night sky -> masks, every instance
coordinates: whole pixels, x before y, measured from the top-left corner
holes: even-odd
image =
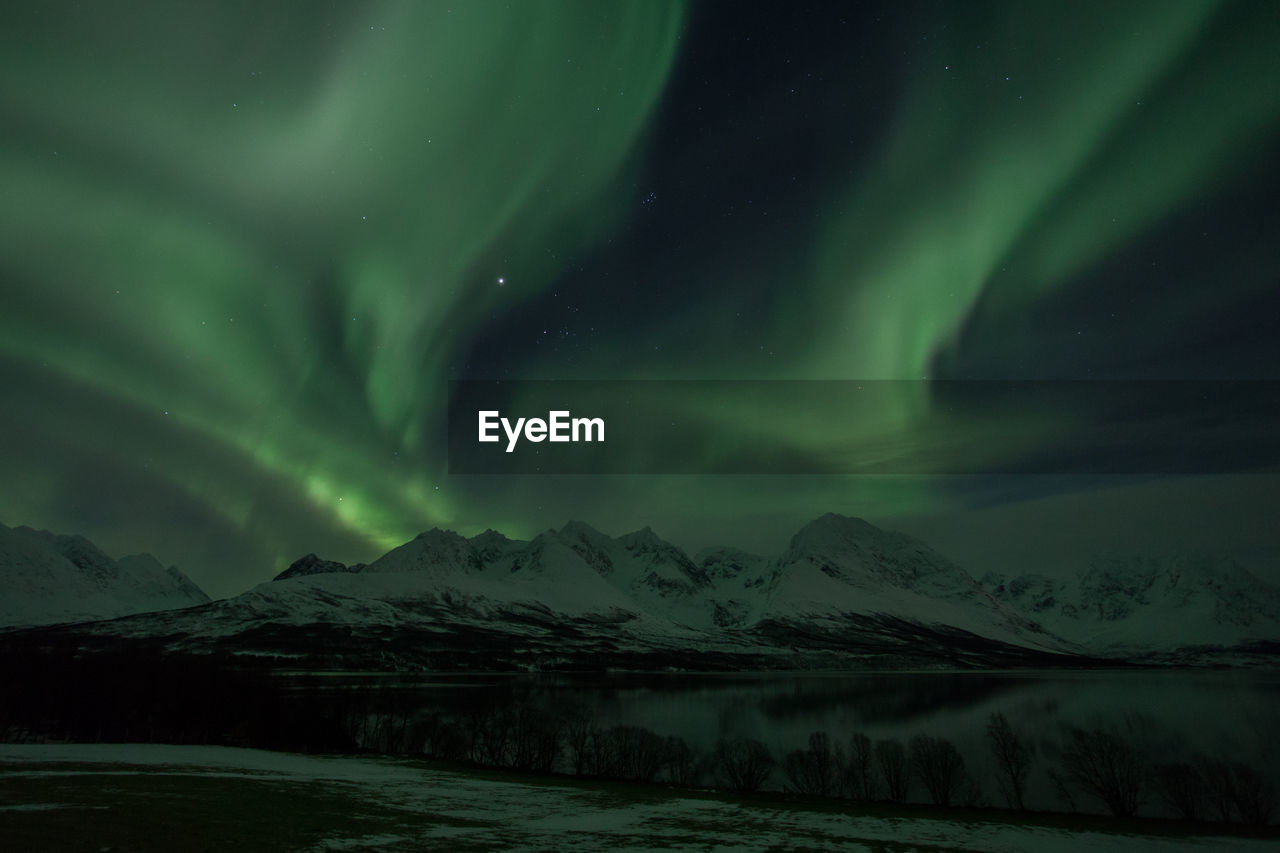
[[[646,525],[688,549],[724,542],[776,553],[799,524],[832,510],[920,535],[971,569],[1068,570],[1096,551],[1194,549],[1234,555],[1265,577],[1280,578],[1276,475],[1173,477],[738,477],[732,476],[450,477],[440,434],[450,379],[913,379],[1280,380],[1280,11],[1276,2],[884,3],[461,2],[308,3],[7,4],[0,17],[0,521],[83,533],[116,555],[144,549],[181,566],[212,595],[235,594],[312,550],[329,559],[367,560],[433,526],[525,536],[578,517],[614,535]],[[838,425],[801,422],[782,410],[758,428],[778,445],[812,449],[838,437]],[[925,397],[879,425],[891,433],[934,418]]]

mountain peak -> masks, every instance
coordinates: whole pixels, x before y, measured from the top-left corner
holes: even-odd
[[[638,530],[625,534],[618,539],[629,545],[644,545],[655,546],[668,544],[658,536],[651,526],[646,526]]]
[[[310,553],[296,561],[275,577],[272,581],[281,581],[296,577],[327,573],[354,572],[359,571],[364,565],[348,566],[339,562],[320,559],[315,553]]]
[[[445,529],[438,527],[434,527],[421,532],[416,536],[414,541],[422,540],[430,542],[449,541],[456,539],[464,539],[459,534],[452,530]]]
[[[902,535],[878,527],[860,518],[846,516],[834,513],[827,513],[803,526],[791,539],[789,551],[794,552],[846,547],[852,543],[896,538],[905,539]]]
[[[519,548],[525,543],[512,539],[497,531],[490,528],[468,540],[484,566],[488,566],[496,562]]]
[[[793,536],[788,550],[779,561],[782,566],[804,564],[813,565],[828,577],[860,587],[882,584],[941,597],[966,596],[979,592],[980,586],[964,570],[920,541],[901,533],[883,529],[862,519],[827,513],[807,525]]]
[[[570,521],[563,526],[559,532],[552,532],[552,536],[572,550],[598,573],[603,576],[607,576],[613,571],[614,563],[608,552],[612,539],[584,522]]]
[[[483,569],[482,560],[471,542],[454,531],[436,527],[420,533],[415,539],[390,551],[368,565],[363,571],[375,573],[384,572],[423,572],[440,575],[458,571],[469,572]]]
[[[886,532],[861,517],[849,516],[832,512],[827,512],[812,521],[801,530],[810,527],[828,528],[844,530],[867,530],[879,532]]]
[[[563,538],[578,538],[588,541],[608,540],[610,537],[588,524],[578,520],[570,520],[564,524],[559,531],[553,531]]]
[[[670,592],[674,590],[686,591],[707,587],[711,582],[702,568],[692,562],[681,548],[660,538],[650,527],[646,527],[625,535],[618,540],[632,557],[641,561],[649,567],[650,575],[645,582]]]

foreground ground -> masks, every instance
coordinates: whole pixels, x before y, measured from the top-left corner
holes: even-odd
[[[109,850],[468,850],[590,851],[643,850],[1054,851],[1275,851],[1280,844],[1274,839],[1196,836],[1174,824],[1140,826],[1085,819],[1075,828],[1053,818],[1011,819],[1001,813],[851,813],[838,804],[797,804],[780,798],[753,800],[645,786],[606,786],[483,774],[382,757],[323,757],[217,747],[149,745],[0,745],[0,850]]]

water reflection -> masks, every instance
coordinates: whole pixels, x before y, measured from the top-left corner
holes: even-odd
[[[1199,753],[1269,769],[1280,768],[1280,674],[1248,671],[1161,671],[1033,672],[922,672],[843,674],[610,675],[602,676],[552,675],[389,677],[378,681],[408,695],[420,710],[459,713],[481,707],[520,706],[559,711],[582,708],[603,725],[631,724],[685,739],[696,751],[709,752],[721,737],[746,737],[760,739],[777,757],[804,746],[811,731],[826,731],[834,741],[845,741],[857,730],[876,740],[895,737],[905,741],[918,732],[949,739],[960,749],[973,776],[990,778],[993,771],[984,734],[990,714],[999,710],[1036,747],[1037,765],[1027,797],[1031,807],[1056,807],[1045,771],[1059,760],[1064,726],[1102,729],[1122,736],[1153,761],[1183,760]],[[351,683],[332,678],[331,688]],[[987,798],[997,799],[993,786]]]

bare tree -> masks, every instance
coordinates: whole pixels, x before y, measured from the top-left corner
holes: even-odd
[[[851,736],[847,763],[843,769],[844,786],[850,797],[855,800],[868,801],[875,799],[878,787],[876,779],[872,744],[866,733],[854,732]]]
[[[589,774],[599,778],[617,778],[620,773],[620,764],[615,736],[617,728],[603,729],[594,725],[591,729],[587,755],[588,759],[587,765]]]
[[[1221,822],[1231,822],[1236,798],[1234,787],[1235,779],[1230,766],[1220,759],[1204,757],[1196,758],[1195,764],[1205,782],[1209,802],[1213,809],[1214,816]]]
[[[934,805],[949,806],[959,795],[966,779],[963,759],[953,743],[946,739],[919,734],[911,738],[909,746],[910,763],[917,777],[922,781]]]
[[[901,741],[888,739],[876,741],[874,750],[877,766],[885,783],[885,789],[889,800],[896,803],[904,803],[908,795],[910,779],[907,751]]]
[[[1025,809],[1024,796],[1031,765],[1032,753],[1026,742],[1016,733],[1003,713],[994,711],[990,716],[986,731],[988,743],[997,767],[997,782],[1002,794],[1009,806],[1020,810]]]
[[[1068,742],[1063,751],[1063,766],[1066,776],[1079,788],[1099,800],[1115,815],[1121,817],[1133,816],[1137,809],[1145,778],[1144,770],[1135,752],[1129,743],[1101,730],[1086,731],[1072,728],[1068,730]]]
[[[370,746],[377,751],[390,754],[394,754],[406,751],[410,723],[413,717],[415,708],[411,697],[403,690],[384,688],[375,695],[376,705],[380,710],[375,714]]]
[[[454,720],[435,712],[420,719],[417,724],[416,735],[419,745],[419,751],[432,758],[448,760],[460,760],[467,755],[467,738],[461,726]]]
[[[491,710],[482,714],[481,735],[479,742],[480,763],[493,767],[508,767],[511,763],[514,728],[514,718],[512,712],[506,708]]]
[[[580,706],[571,710],[564,715],[563,730],[568,753],[568,759],[575,775],[582,776],[587,772],[590,754],[590,748],[595,724],[589,713]]]
[[[807,750],[795,750],[784,757],[783,768],[791,788],[796,792],[818,796],[829,796],[835,791],[837,779],[836,763],[828,735],[824,732],[814,732],[809,737]]]
[[[523,770],[542,773],[553,772],[561,751],[561,723],[558,718],[540,708],[525,706],[515,711],[511,739],[511,766]]]
[[[1048,776],[1056,794],[1066,810],[1073,813],[1078,811],[1076,800],[1066,779],[1057,769],[1050,767],[1047,772]]]
[[[717,779],[722,786],[734,791],[751,792],[759,790],[770,774],[774,761],[764,744],[754,739],[737,738],[733,739],[721,739],[717,744],[714,758]]]
[[[508,724],[504,718],[505,712],[485,706],[470,709],[463,715],[463,723],[467,741],[466,759],[478,764],[488,766],[503,766],[507,746]]]
[[[1244,823],[1266,825],[1272,820],[1276,802],[1276,792],[1274,784],[1252,767],[1243,763],[1229,763],[1221,759],[1200,756],[1195,759],[1193,768],[1202,781],[1204,797],[1211,808],[1213,817],[1222,822],[1230,822],[1237,813]]]
[[[633,781],[646,782],[652,781],[662,768],[666,757],[666,741],[654,732],[646,728],[635,726],[621,725],[609,730],[617,758],[617,774],[622,778]]]
[[[1275,804],[1275,786],[1250,765],[1238,763],[1232,766],[1234,802],[1244,822],[1264,826],[1270,822]]]
[[[1187,820],[1200,820],[1204,815],[1204,807],[1208,797],[1208,787],[1204,777],[1195,765],[1185,762],[1157,764],[1153,769],[1153,779],[1156,790],[1164,802],[1179,816]]]
[[[664,764],[669,781],[680,786],[691,786],[697,781],[698,769],[696,757],[693,751],[685,740],[676,736],[668,736],[665,741]]]

